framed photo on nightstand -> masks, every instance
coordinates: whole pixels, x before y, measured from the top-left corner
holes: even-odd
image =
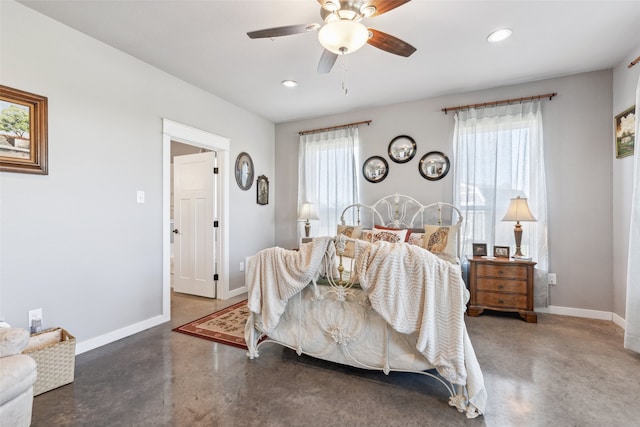
[[[499,258],[509,258],[510,254],[510,248],[507,246],[494,246],[494,257]]]
[[[473,256],[486,256],[487,254],[487,244],[485,243],[474,243],[472,244],[473,248]]]

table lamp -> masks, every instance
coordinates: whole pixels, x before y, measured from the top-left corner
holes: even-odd
[[[298,219],[305,222],[305,237],[309,238],[310,234],[310,220],[319,220],[315,209],[313,203],[309,202],[304,202],[300,208],[299,215]]]
[[[521,251],[522,228],[519,221],[536,221],[530,210],[527,202],[527,198],[521,198],[519,196],[511,199],[508,209],[502,221],[517,221],[514,229],[514,233],[516,245],[516,251],[513,257],[515,259],[531,259],[531,258],[523,255]]]

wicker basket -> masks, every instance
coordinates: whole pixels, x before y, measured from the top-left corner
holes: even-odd
[[[34,396],[73,382],[74,378],[76,339],[65,330],[61,328],[52,328],[32,335],[32,337],[42,334],[60,329],[61,333],[61,342],[32,350],[25,350],[23,353],[32,357],[37,362],[37,379],[34,385]]]

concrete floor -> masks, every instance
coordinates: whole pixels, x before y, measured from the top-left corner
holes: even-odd
[[[538,324],[527,324],[516,317],[486,313],[476,318],[466,318],[468,329],[484,374],[488,397],[486,414],[470,421],[447,404],[447,394],[442,386],[421,375],[393,373],[389,375],[350,368],[297,356],[294,352],[273,344],[263,345],[259,359],[249,361],[244,350],[177,333],[170,329],[242,300],[215,301],[177,294],[172,297],[172,321],[76,357],[75,382],[34,398],[33,426],[415,426],[485,425],[490,426],[621,426],[640,425],[640,355],[623,349],[623,331],[611,322],[542,314],[538,316]]]

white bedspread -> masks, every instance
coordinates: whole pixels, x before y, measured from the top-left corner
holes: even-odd
[[[482,374],[464,324],[464,313],[469,294],[462,280],[459,266],[442,260],[422,248],[406,244],[393,244],[385,242],[370,243],[357,240],[354,259],[356,266],[355,272],[373,307],[393,329],[402,334],[419,333],[416,348],[439,373],[452,383],[466,386],[469,402],[482,413],[485,407],[487,397]],[[325,265],[322,261],[325,254],[330,258],[334,256],[335,249],[331,238],[317,238],[310,244],[303,244],[298,252],[275,247],[263,250],[250,259],[247,264],[248,307],[252,312],[261,315],[262,325],[267,335],[276,328],[289,299],[307,286],[315,278],[322,274]]]

